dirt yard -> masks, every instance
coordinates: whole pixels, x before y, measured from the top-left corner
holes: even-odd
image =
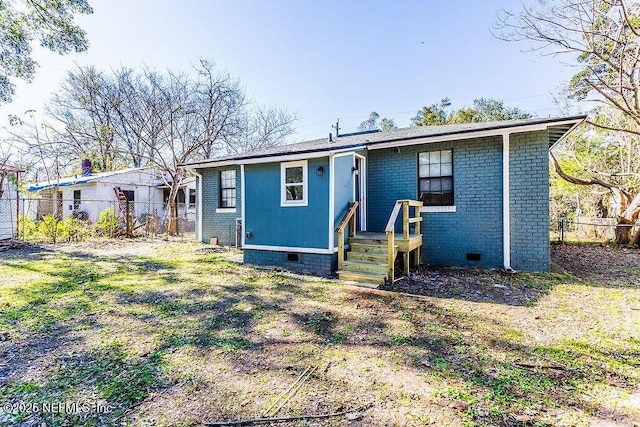
[[[226,260],[233,252],[216,250],[200,243],[141,240],[114,240],[39,247],[21,247],[0,252],[0,425],[23,426],[201,426],[223,421],[271,417],[300,417],[341,413],[334,417],[294,420],[278,425],[327,426],[435,425],[440,426],[640,426],[640,251],[598,246],[553,246],[554,274],[512,274],[476,269],[423,269],[399,281],[390,290],[374,290],[306,276],[260,270]]]

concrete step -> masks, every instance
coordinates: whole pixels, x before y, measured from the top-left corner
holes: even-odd
[[[343,270],[358,272],[363,272],[368,273],[379,274],[383,276],[388,273],[388,268],[386,263],[382,264],[378,263],[363,261],[356,261],[348,260],[343,262]]]
[[[340,280],[351,281],[362,283],[369,283],[374,284],[381,285],[385,283],[385,275],[367,273],[363,272],[357,272],[344,270],[340,270],[337,272]]]
[[[387,263],[388,256],[385,249],[384,253],[368,252],[363,252],[357,251],[351,250],[353,251],[347,252],[347,259],[354,261],[364,261],[380,263]]]

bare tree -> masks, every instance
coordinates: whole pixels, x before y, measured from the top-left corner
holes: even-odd
[[[598,185],[610,191],[616,204],[615,215],[619,226],[616,231],[616,240],[621,243],[639,244],[640,240],[640,229],[632,237],[630,225],[637,224],[640,208],[640,183],[638,179],[638,158],[640,131],[640,26],[640,5],[637,1],[615,0],[560,0],[552,2],[545,0],[534,0],[518,13],[501,11],[495,28],[497,37],[510,41],[534,41],[534,49],[553,55],[568,55],[578,70],[569,83],[568,95],[576,99],[593,101],[600,105],[588,118],[588,125],[601,130],[615,146],[613,155],[606,156],[605,150],[575,151],[575,147],[585,148],[586,141],[566,144],[559,149],[574,152],[568,156],[577,164],[584,166],[581,172],[589,178],[581,178],[565,172],[552,152],[551,159],[557,173],[566,181],[579,185]],[[591,162],[599,156],[606,161]],[[582,162],[581,159],[589,158],[589,162]]]
[[[104,73],[100,72],[93,67],[78,67],[68,73],[59,90],[52,98],[47,107],[47,114],[58,123],[58,129],[55,136],[56,142],[52,147],[56,154],[67,159],[89,158],[97,170],[110,171],[122,167],[123,163],[121,154],[123,149],[120,145],[121,141],[115,136],[115,125],[116,115],[113,107],[116,88],[112,81]]]
[[[232,136],[227,145],[227,151],[232,153],[247,152],[259,150],[282,144],[284,140],[295,132],[294,124],[298,119],[297,115],[291,113],[284,109],[266,107],[262,106],[249,111],[242,115],[241,124],[238,133]]]
[[[7,178],[8,174],[7,164],[9,157],[8,155],[0,155],[0,200],[2,199],[5,189],[5,182]]]
[[[47,181],[60,176],[60,158],[64,162],[67,157],[61,150],[60,144],[56,143],[58,134],[56,130],[47,123],[44,114],[40,119],[35,110],[28,110],[22,115],[9,115],[9,122],[7,142],[11,147],[12,153],[18,157],[19,163],[32,171],[38,180],[41,171],[44,175]],[[62,164],[63,169],[68,165]]]
[[[177,213],[176,197],[187,172],[179,164],[232,152],[254,150],[282,143],[286,137],[293,133],[293,124],[297,117],[281,109],[253,108],[239,82],[226,73],[218,72],[210,61],[201,60],[191,73],[169,71],[161,73],[151,69],[135,70],[124,68],[107,73],[97,71],[92,67],[79,67],[69,73],[59,93],[50,104],[49,112],[64,126],[53,146],[67,153],[69,158],[78,159],[84,156],[99,160],[99,167],[105,170],[125,164],[137,166],[150,165],[158,168],[169,189],[169,205],[170,209],[169,232],[174,232]]]
[[[631,119],[636,124],[632,128],[612,127],[593,121],[589,122],[595,126],[625,132],[640,134],[640,27],[636,24],[640,16],[640,4],[623,0],[560,0],[552,2],[544,0],[535,0],[530,7],[524,6],[519,14],[503,11],[499,14],[495,34],[502,39],[512,41],[534,41],[537,49],[551,55],[570,55],[572,64],[576,60],[579,71],[573,76],[569,86],[571,95],[580,99],[586,99],[612,107]]]

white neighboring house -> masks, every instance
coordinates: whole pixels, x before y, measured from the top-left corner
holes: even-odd
[[[39,219],[48,214],[52,214],[60,219],[73,215],[91,222],[97,222],[101,211],[114,207],[117,214],[122,216],[120,205],[114,188],[121,189],[138,219],[142,219],[148,216],[156,216],[161,223],[169,214],[167,200],[168,190],[161,173],[150,167],[142,167],[109,172],[95,173],[88,172],[82,175],[53,180],[30,185],[27,189],[39,198],[34,216]],[[179,215],[195,222],[196,201],[195,180],[187,178],[178,193]]]
[[[19,194],[19,190],[20,174],[25,170],[5,164],[0,166],[0,240],[11,239],[17,235],[17,220],[20,213]]]

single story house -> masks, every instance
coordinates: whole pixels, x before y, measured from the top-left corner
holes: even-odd
[[[132,168],[109,172],[93,173],[90,165],[84,165],[83,174],[29,185],[27,190],[37,197],[33,211],[37,220],[50,213],[61,219],[74,215],[92,222],[97,221],[101,212],[114,207],[119,215],[123,214],[122,210],[126,210],[126,205],[119,203],[117,199],[128,202],[133,215],[139,219],[156,215],[161,222],[169,213],[168,201],[169,189],[160,172],[151,167]],[[195,178],[185,178],[177,195],[179,216],[194,224],[195,221],[196,198]]]
[[[200,206],[196,227],[198,239],[207,242],[215,236],[220,244],[240,244],[245,263],[283,267],[290,270],[330,276],[338,272],[341,278],[374,282],[394,279],[394,265],[401,261],[405,271],[411,262],[453,266],[472,266],[530,271],[548,271],[550,266],[549,225],[549,175],[548,150],[584,120],[585,116],[573,116],[410,128],[381,132],[365,132],[270,148],[265,150],[200,161],[184,165],[196,175]]]
[[[6,164],[0,166],[0,240],[9,239],[16,237],[17,233],[18,218],[20,214],[19,192],[20,176],[24,171],[20,168]]]

